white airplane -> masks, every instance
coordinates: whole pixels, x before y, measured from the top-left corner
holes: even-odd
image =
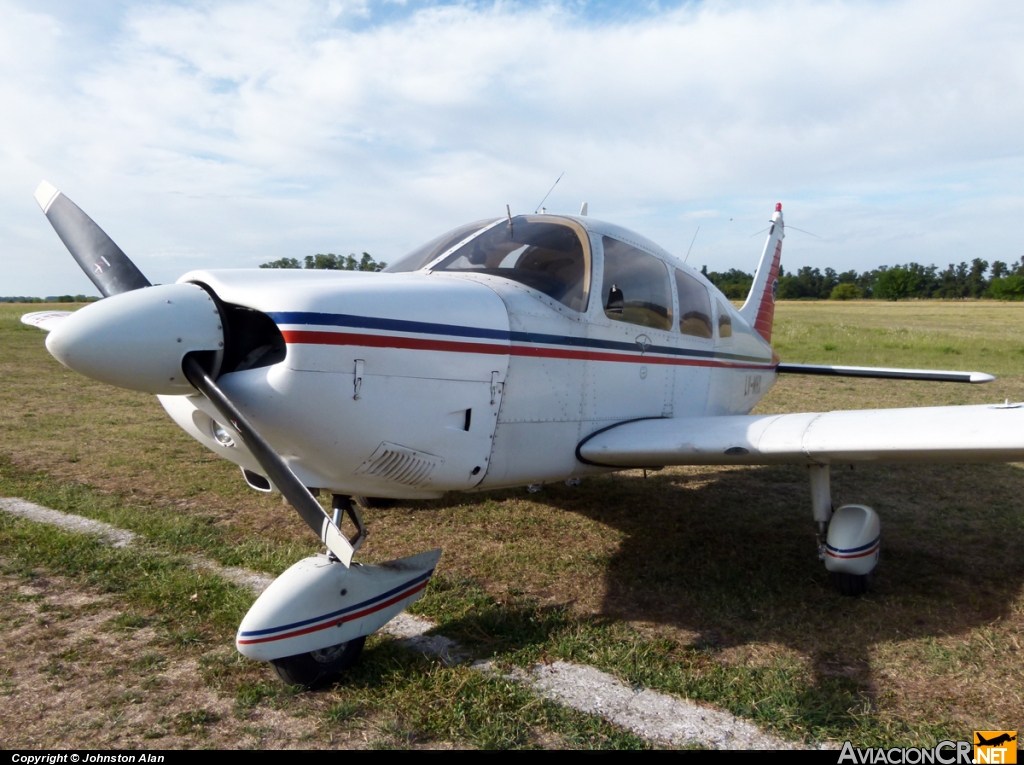
[[[105,298],[78,311],[30,313],[22,321],[49,331],[46,348],[62,363],[87,377],[155,395],[177,424],[211,451],[238,464],[252,489],[281,492],[322,540],[328,552],[295,563],[257,600],[240,625],[235,644],[243,655],[272,663],[283,680],[311,686],[326,682],[355,661],[367,636],[421,596],[440,557],[440,549],[385,564],[359,565],[352,558],[367,533],[351,497],[413,499],[580,478],[628,468],[723,464],[808,466],[819,556],[843,593],[860,594],[877,564],[880,546],[879,516],[863,504],[832,509],[829,465],[863,462],[963,462],[1024,460],[1024,411],[1016,404],[750,416],[779,374],[791,373],[981,383],[995,378],[981,373],[784,364],[770,346],[784,223],[778,204],[750,293],[739,311],[707,280],[679,259],[632,231],[582,215],[521,215],[474,222],[440,236],[378,273],[300,270],[197,270],[171,285],[153,286],[94,221],[45,181],[35,197],[56,231]],[[320,490],[333,494],[333,518],[315,499]],[[338,529],[347,515],[357,528],[350,538]]]

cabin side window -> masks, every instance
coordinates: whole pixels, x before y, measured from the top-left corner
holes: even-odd
[[[679,302],[679,329],[682,334],[703,338],[712,338],[712,315],[710,299],[707,289],[698,280],[679,270],[675,270],[675,278]]]
[[[605,314],[611,319],[661,330],[672,330],[672,296],[667,267],[662,261],[650,254],[610,237],[603,237],[604,261],[604,277],[602,290]]]
[[[507,278],[536,290],[579,312],[587,311],[591,263],[588,237],[582,227],[570,221],[556,222],[549,216],[517,216],[507,223],[500,223],[461,246],[434,268],[435,271],[478,273]]]
[[[718,333],[720,338],[726,338],[731,337],[733,333],[732,326],[732,320],[727,308],[721,301],[718,301]]]

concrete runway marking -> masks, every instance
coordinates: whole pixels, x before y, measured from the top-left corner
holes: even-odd
[[[698,745],[716,749],[794,749],[803,747],[762,731],[754,724],[723,711],[712,709],[678,697],[644,689],[633,689],[609,674],[589,666],[557,661],[551,664],[538,664],[529,671],[515,670],[508,677],[528,686],[540,695],[561,705],[604,718],[650,741],[673,746]],[[94,534],[116,547],[126,547],[140,540],[140,535],[91,519],[50,509],[16,498],[0,498],[0,511],[74,532]],[[455,642],[447,637],[426,635],[437,626],[428,619],[403,612],[381,629],[410,649],[440,660],[448,666],[467,662],[471,656]],[[192,556],[195,568],[215,574],[258,595],[269,586],[275,577],[241,568],[224,566],[200,556]],[[498,672],[491,661],[476,661],[469,666],[479,671]]]
[[[117,528],[106,523],[50,509],[16,498],[0,498],[0,508],[10,514],[45,524],[62,528],[69,531],[97,535],[115,547],[125,547],[133,543],[138,537],[132,532]]]

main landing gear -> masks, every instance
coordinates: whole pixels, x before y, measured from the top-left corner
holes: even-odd
[[[861,595],[867,591],[873,573],[878,564],[880,547],[880,520],[874,510],[864,505],[845,505],[833,512],[830,487],[830,469],[828,465],[811,465],[809,469],[810,474],[812,509],[817,527],[818,557],[823,561],[833,583],[842,594],[850,596]]]

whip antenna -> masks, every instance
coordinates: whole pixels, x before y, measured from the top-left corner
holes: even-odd
[[[687,261],[691,251],[696,238],[700,227],[699,224],[692,239],[684,260],[684,265]]]
[[[557,184],[564,175],[565,171],[563,171],[558,177],[552,186],[542,199],[540,203],[537,206],[535,213],[536,214],[540,211],[543,204],[554,189]]]

